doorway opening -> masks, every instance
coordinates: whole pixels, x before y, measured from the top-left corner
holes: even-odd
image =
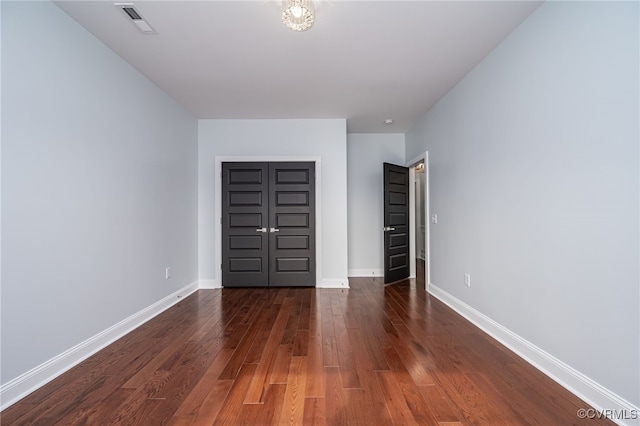
[[[424,283],[425,290],[429,292],[430,276],[430,256],[429,249],[430,245],[429,180],[429,175],[428,152],[416,157],[407,163],[409,170],[410,189],[409,193],[410,211],[409,241],[410,249],[410,273],[412,278],[416,278],[416,282],[420,284]]]

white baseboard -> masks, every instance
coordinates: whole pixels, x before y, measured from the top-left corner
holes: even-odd
[[[348,272],[348,276],[351,277],[380,277],[384,276],[384,271],[381,269],[350,269]]]
[[[542,372],[590,405],[598,411],[595,416],[609,417],[613,421],[620,425],[640,425],[640,408],[634,405],[553,356],[493,320],[430,282],[429,293],[437,298],[521,357]],[[625,416],[628,420],[616,418]]]
[[[196,281],[188,285],[118,323],[84,341],[29,371],[0,386],[0,410],[4,410],[32,392],[44,385],[118,339],[151,319],[188,296],[198,289],[198,282]]]
[[[208,279],[210,280],[199,280],[199,289],[218,289],[222,288],[222,286],[218,284],[217,280],[213,279]]]
[[[343,279],[324,279],[316,284],[316,288],[349,288],[348,281],[348,277]],[[198,289],[219,289],[223,287],[214,279],[210,280],[198,280]]]
[[[320,281],[320,282],[316,284],[316,288],[349,288],[348,279],[346,277],[342,279],[324,279]]]

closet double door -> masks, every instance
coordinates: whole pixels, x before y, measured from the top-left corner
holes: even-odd
[[[316,267],[315,262],[315,162],[253,162],[249,163],[227,162],[222,164],[222,276],[224,287],[260,287],[315,286]]]

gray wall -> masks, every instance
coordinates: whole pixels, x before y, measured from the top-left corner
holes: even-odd
[[[349,276],[382,276],[384,267],[383,250],[383,162],[404,165],[404,134],[348,134],[347,139],[347,153],[348,169],[347,173],[348,211],[349,271]]]
[[[2,384],[7,382],[115,324],[197,279],[197,120],[50,2],[2,2],[2,330]],[[173,278],[165,281],[166,266],[172,267]]]
[[[431,226],[432,283],[634,404],[640,404],[639,229],[639,57],[638,2],[546,2],[414,126],[406,135],[408,159],[429,150],[431,211],[438,214],[438,223]],[[471,288],[464,287],[463,273],[471,274]]]
[[[322,244],[319,286],[341,283],[347,284],[347,201],[346,182],[347,178],[346,119],[303,120],[199,120],[199,274],[201,280],[211,281],[216,280],[215,285],[220,285],[220,277],[216,277],[216,221],[215,202],[217,195],[215,189],[215,162],[217,156],[258,157],[274,157],[285,158],[320,157],[321,187],[317,207],[320,214],[321,230],[317,235]]]

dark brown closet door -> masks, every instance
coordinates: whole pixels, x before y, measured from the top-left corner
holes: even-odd
[[[268,199],[268,186],[269,180],[268,163],[222,163],[222,249],[223,253],[222,272],[223,286],[228,287],[263,287],[268,285],[269,276],[268,255],[268,214],[269,210]]]
[[[315,166],[314,162],[294,163],[275,163],[223,163],[222,203],[222,227],[223,251],[222,277],[224,287],[311,286],[315,286]]]
[[[315,163],[303,162],[305,163],[269,163],[270,201],[269,220],[270,224],[269,253],[270,264],[269,273],[269,281],[271,286],[315,286]]]

